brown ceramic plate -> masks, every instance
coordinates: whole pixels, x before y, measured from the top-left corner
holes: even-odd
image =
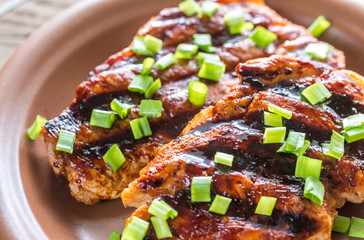
[[[38,113],[50,119],[58,114],[73,100],[76,86],[85,79],[89,70],[104,60],[111,54],[127,46],[138,28],[146,21],[164,7],[177,5],[177,0],[110,0],[106,1],[86,0],[60,14],[37,30],[18,50],[4,67],[0,74],[0,232],[0,239],[106,239],[113,229],[121,231],[125,220],[134,209],[124,209],[120,200],[106,201],[93,206],[88,206],[76,202],[70,195],[65,182],[55,177],[48,164],[44,146],[40,139],[33,142],[28,140],[25,131]],[[268,4],[293,21],[308,26],[319,13],[327,16],[334,25],[323,37],[323,39],[344,50],[347,56],[348,68],[364,74],[364,6],[361,0],[268,0]],[[342,215],[364,217],[364,205],[347,204],[341,212]],[[346,235],[335,235],[334,239],[347,239]]]

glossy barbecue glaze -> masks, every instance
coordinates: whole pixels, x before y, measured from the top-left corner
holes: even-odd
[[[188,83],[193,80],[199,80],[197,76],[198,68],[195,60],[179,60],[172,66],[164,71],[154,68],[151,75],[155,79],[160,78],[163,85],[152,98],[163,101],[163,117],[149,120],[154,135],[134,142],[130,129],[129,121],[139,117],[139,104],[142,96],[128,91],[127,86],[136,74],[141,72],[144,56],[135,55],[129,47],[110,57],[110,58],[91,72],[89,78],[78,86],[76,97],[70,107],[62,112],[60,116],[48,121],[42,133],[47,146],[50,164],[57,175],[63,176],[68,180],[71,193],[77,200],[90,205],[104,199],[113,199],[119,197],[122,190],[133,180],[139,176],[139,170],[152,160],[160,147],[177,137],[187,123],[201,108],[194,106],[187,100],[188,88]],[[154,56],[156,60],[170,52],[174,52],[177,45],[183,42],[192,42],[193,33],[208,33],[212,35],[213,45],[217,48],[216,52],[225,64],[227,70],[218,83],[202,79],[209,87],[206,106],[213,105],[221,98],[230,87],[235,86],[238,82],[234,69],[238,63],[251,59],[277,54],[287,55],[307,59],[311,58],[304,53],[304,48],[310,43],[318,41],[304,28],[291,23],[258,1],[250,0],[232,1],[219,1],[222,5],[221,9],[211,18],[200,16],[188,17],[177,8],[170,8],[161,11],[159,15],[153,18],[138,31],[137,35],[143,35],[150,34],[162,39],[164,43],[162,51]],[[246,31],[239,35],[229,36],[223,18],[224,14],[233,10],[241,10],[246,20],[252,22],[256,26],[263,26],[278,35],[278,39],[265,50],[255,46],[248,38],[250,31]],[[90,126],[89,121],[93,108],[110,110],[110,102],[115,98],[135,106],[126,120],[117,120],[111,129],[106,129]],[[102,156],[114,142],[119,145],[127,160],[117,173],[112,173],[103,162]],[[55,150],[59,132],[62,128],[76,133],[75,149],[73,155]],[[337,68],[344,68],[344,57],[342,53],[334,48],[325,62]]]
[[[332,130],[341,131],[342,118],[359,112],[364,113],[364,79],[346,70],[337,70],[323,63],[299,60],[281,56],[274,57],[251,60],[237,66],[237,73],[242,83],[234,87],[214,106],[201,111],[188,125],[177,139],[165,146],[151,163],[141,171],[141,177],[130,184],[121,195],[125,206],[141,207],[132,215],[148,220],[148,201],[158,197],[164,199],[180,212],[175,220],[168,220],[174,237],[183,239],[330,239],[333,220],[336,216],[336,209],[342,206],[347,200],[353,202],[364,202],[364,168],[363,141],[345,145],[345,154],[339,161],[322,153],[321,144],[330,141]],[[269,102],[291,111],[293,115],[291,119],[286,121],[287,133],[291,130],[306,133],[306,139],[312,142],[304,155],[324,161],[320,179],[323,183],[326,191],[324,205],[320,207],[303,196],[304,179],[294,177],[296,155],[276,152],[282,144],[263,144],[264,123],[263,112],[268,110]],[[226,215],[223,216],[206,211],[211,204],[201,203],[191,203],[189,198],[191,181],[194,176],[212,176],[212,200],[215,194],[223,195],[234,199]],[[300,92],[307,87],[320,80],[332,94],[331,98],[319,107],[300,101]],[[253,214],[261,195],[277,197],[277,203],[271,217],[265,217]],[[214,156],[217,151],[233,154],[234,160],[231,169],[214,163]],[[150,229],[147,236],[155,240],[154,230]]]

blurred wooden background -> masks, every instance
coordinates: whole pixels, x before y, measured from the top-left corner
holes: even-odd
[[[59,12],[76,3],[82,0],[0,0],[0,69],[15,50],[29,35],[43,23]]]

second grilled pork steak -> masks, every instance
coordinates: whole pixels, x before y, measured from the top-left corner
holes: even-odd
[[[209,107],[197,114],[177,139],[165,146],[151,163],[141,171],[141,177],[133,182],[122,193],[123,205],[140,207],[133,215],[148,221],[151,216],[147,211],[150,200],[157,198],[163,199],[179,213],[175,219],[169,219],[168,223],[174,238],[191,239],[330,239],[333,220],[336,216],[336,208],[340,207],[348,200],[354,202],[364,202],[364,171],[363,140],[345,145],[345,154],[340,160],[324,155],[320,144],[330,140],[332,130],[341,131],[342,118],[358,113],[364,113],[364,78],[345,70],[337,70],[325,64],[288,58],[281,56],[252,60],[237,66],[237,72],[242,82],[230,90],[214,107]],[[312,143],[304,154],[309,157],[322,160],[323,165],[320,179],[325,187],[324,203],[322,207],[303,197],[304,179],[295,177],[296,155],[276,152],[282,144],[262,144],[264,128],[263,112],[268,110],[269,102],[292,112],[292,118],[285,123],[286,129],[306,133],[306,139]],[[226,214],[220,215],[208,211],[210,203],[191,203],[191,179],[197,176],[212,176],[211,199],[217,194],[225,196],[233,199]],[[300,93],[307,87],[319,81],[332,93],[332,97],[322,106],[313,106],[300,100]],[[269,196],[278,198],[272,216],[268,217],[253,213],[261,196]],[[232,167],[221,168],[213,160],[217,151],[235,155]],[[152,226],[146,235],[151,239],[157,239]]]
[[[139,176],[139,170],[152,160],[161,146],[178,136],[187,123],[201,108],[193,105],[187,100],[188,92],[188,82],[199,79],[197,75],[198,67],[195,60],[179,60],[169,68],[165,70],[153,69],[151,76],[155,79],[160,78],[162,82],[162,88],[157,91],[152,98],[163,101],[162,118],[148,119],[154,134],[150,137],[135,141],[131,133],[129,121],[139,117],[139,103],[143,96],[126,90],[129,84],[136,74],[140,74],[145,56],[134,54],[130,46],[122,51],[112,56],[103,64],[97,67],[90,75],[88,80],[79,85],[75,99],[68,109],[62,112],[61,115],[47,122],[42,133],[48,150],[50,164],[57,175],[63,176],[68,180],[71,193],[77,200],[90,205],[104,199],[113,199],[119,197],[122,190],[133,180]],[[178,43],[191,43],[194,33],[208,33],[212,35],[213,45],[216,49],[216,53],[226,65],[226,71],[218,83],[202,79],[200,80],[208,84],[209,90],[205,106],[213,105],[225,94],[226,90],[239,83],[234,71],[236,64],[251,59],[277,54],[282,54],[309,59],[304,50],[309,43],[318,42],[305,28],[292,24],[259,1],[248,0],[234,1],[219,1],[221,8],[210,18],[198,15],[188,17],[178,8],[170,8],[161,11],[159,15],[153,18],[139,30],[137,35],[142,36],[150,34],[163,40],[163,49],[153,57],[157,60],[168,53],[174,52]],[[262,26],[278,35],[278,39],[265,50],[256,46],[248,37],[251,31],[246,31],[241,34],[230,35],[224,21],[223,15],[231,11],[241,11],[246,21],[251,22],[256,26]],[[90,117],[93,109],[110,110],[110,102],[115,98],[135,106],[125,120],[118,119],[113,125],[111,129],[107,129],[90,126]],[[105,153],[116,142],[124,154],[126,161],[116,173],[111,172],[104,162],[102,157]],[[59,133],[63,129],[76,133],[76,138],[73,155],[55,150]],[[336,68],[344,68],[344,58],[342,52],[333,48],[325,61]]]

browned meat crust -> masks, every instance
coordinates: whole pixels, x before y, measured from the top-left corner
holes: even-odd
[[[190,118],[201,109],[193,105],[187,100],[188,86],[189,81],[198,79],[196,75],[198,69],[195,60],[180,60],[170,68],[164,71],[153,69],[152,73],[153,79],[160,78],[164,86],[154,95],[154,99],[163,100],[163,116],[158,119],[149,119],[154,135],[139,141],[133,141],[128,121],[138,117],[138,106],[142,96],[127,91],[127,86],[136,74],[141,72],[143,56],[135,55],[129,47],[112,56],[104,63],[91,72],[89,79],[79,85],[75,99],[68,109],[64,110],[61,115],[47,122],[42,133],[49,155],[49,162],[56,174],[63,176],[68,180],[71,193],[77,200],[90,205],[104,199],[113,199],[119,197],[122,190],[133,180],[139,176],[139,170],[152,160],[159,148],[177,137]],[[225,94],[226,90],[239,83],[234,71],[235,66],[240,62],[255,58],[268,56],[275,53],[308,59],[303,50],[307,44],[318,41],[302,27],[291,23],[258,1],[250,1],[246,0],[234,1],[219,1],[223,6],[212,18],[208,18],[200,16],[188,17],[176,7],[162,10],[159,15],[153,18],[138,31],[137,35],[151,34],[164,41],[162,52],[154,56],[155,60],[170,52],[174,52],[177,45],[182,42],[191,42],[194,33],[210,33],[213,37],[213,44],[217,49],[217,53],[225,63],[227,70],[218,83],[202,80],[209,85],[209,93],[207,99],[206,106],[213,105]],[[223,16],[227,11],[241,9],[246,20],[267,28],[278,35],[278,39],[265,50],[255,46],[247,37],[250,33],[250,30],[238,35],[230,36],[224,23]],[[110,130],[90,126],[89,121],[92,109],[109,109],[110,102],[115,98],[133,104],[135,107],[127,119],[116,121]],[[102,156],[113,143],[117,143],[123,151],[127,161],[116,173],[112,173],[104,164]],[[60,129],[64,129],[76,132],[75,150],[72,155],[54,150]],[[344,68],[344,57],[342,52],[333,48],[326,62],[337,68]]]
[[[248,61],[237,66],[237,73],[242,83],[234,87],[214,106],[201,111],[188,125],[177,139],[165,146],[151,163],[140,172],[141,177],[134,181],[122,192],[122,199],[125,206],[143,206],[132,215],[148,220],[147,207],[150,201],[155,198],[162,198],[179,211],[179,216],[169,222],[174,238],[191,239],[330,239],[333,220],[336,216],[336,208],[341,207],[347,200],[353,202],[364,202],[364,169],[363,140],[345,146],[345,155],[338,161],[322,153],[321,144],[331,138],[332,130],[341,131],[342,118],[358,113],[364,113],[363,78],[345,70],[337,70],[323,63],[299,60],[281,56],[272,57]],[[303,197],[303,180],[294,176],[296,156],[292,154],[276,153],[281,144],[261,144],[264,130],[263,112],[268,110],[269,102],[294,112],[292,118],[285,123],[287,129],[306,133],[306,138],[312,142],[305,154],[310,157],[322,160],[323,166],[320,179],[326,188],[324,205],[320,207]],[[235,199],[225,216],[207,212],[209,204],[191,203],[189,198],[191,179],[196,176],[212,176],[212,196],[219,194]],[[315,107],[300,101],[300,94],[303,89],[320,80],[333,95],[322,107]],[[267,219],[253,213],[261,195],[278,197],[273,215]],[[223,169],[214,163],[213,157],[217,151],[234,154],[233,167]],[[156,239],[151,227],[148,232],[149,239]]]

